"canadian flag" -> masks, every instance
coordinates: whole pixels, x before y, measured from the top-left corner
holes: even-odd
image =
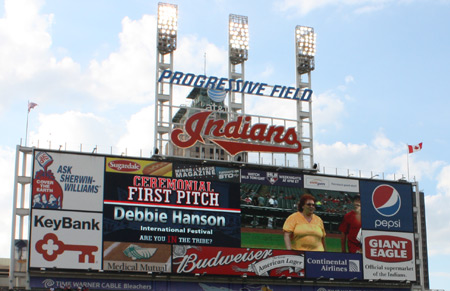
[[[421,150],[422,148],[422,144],[424,143],[420,143],[416,145],[408,145],[408,147],[409,153],[413,153]]]

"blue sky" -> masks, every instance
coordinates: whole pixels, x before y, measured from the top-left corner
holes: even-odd
[[[432,288],[450,289],[450,222],[450,153],[449,116],[450,68],[450,1],[400,0],[283,0],[278,1],[192,0],[188,1],[166,1],[179,5],[178,49],[175,55],[175,69],[185,72],[201,73],[204,69],[204,56],[206,52],[206,70],[208,75],[227,76],[227,26],[229,13],[248,16],[250,33],[249,59],[246,64],[246,79],[272,84],[295,85],[294,29],[297,24],[314,27],[317,37],[316,68],[312,75],[315,161],[327,172],[361,171],[366,175],[371,172],[388,177],[407,175],[406,158],[406,145],[423,142],[423,150],[409,156],[409,178],[417,180],[426,197],[430,275]],[[16,145],[24,141],[28,99],[39,104],[29,115],[29,145],[56,148],[63,144],[67,149],[92,148],[96,145],[105,152],[138,154],[140,149],[150,152],[153,145],[153,116],[155,68],[155,16],[158,1],[131,0],[127,1],[110,0],[80,1],[58,0],[2,0],[0,6],[0,119],[3,134],[0,143],[0,181],[3,186],[0,190],[0,257],[8,257],[13,183],[13,169]],[[278,101],[255,99],[248,101],[250,108],[262,114],[273,111],[284,113],[287,105]],[[180,88],[175,92],[184,98],[187,89]]]

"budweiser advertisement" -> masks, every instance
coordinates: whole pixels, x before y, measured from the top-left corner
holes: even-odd
[[[363,231],[363,242],[364,254],[363,258],[364,270],[364,279],[374,279],[400,281],[408,280],[415,282],[416,278],[414,244],[414,235],[410,233],[390,232],[390,233],[375,231]]]
[[[225,274],[230,275],[246,276],[279,277],[305,277],[304,253],[295,251],[291,251],[260,249],[226,248],[202,247],[196,246],[178,245],[173,248],[173,257],[174,273],[181,274],[212,274],[221,275]]]

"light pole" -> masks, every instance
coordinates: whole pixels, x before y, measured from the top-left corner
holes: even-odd
[[[154,153],[160,153],[164,155],[170,155],[174,152],[172,146],[169,140],[169,134],[172,127],[172,105],[173,85],[170,83],[158,82],[160,76],[163,71],[167,69],[173,71],[173,54],[177,47],[178,11],[177,5],[162,3],[158,3],[158,10],[157,35],[156,67],[155,100],[155,121],[154,144]]]
[[[312,27],[296,26],[295,31],[295,43],[296,65],[296,82],[297,88],[304,89],[311,89],[311,71],[313,71],[315,67],[314,59],[316,50],[316,35]],[[306,167],[313,168],[314,163],[313,152],[313,131],[312,108],[312,97],[307,101],[297,100],[297,125],[303,149],[299,154],[298,159],[298,164],[299,168],[304,168]]]
[[[229,79],[240,80],[245,81],[245,63],[248,59],[249,41],[249,36],[248,17],[239,15],[229,14],[229,47]],[[232,119],[239,115],[245,115],[245,94],[242,92],[234,92],[230,89],[228,102],[229,118]],[[245,153],[240,153],[233,158],[239,161],[246,162],[248,155]]]

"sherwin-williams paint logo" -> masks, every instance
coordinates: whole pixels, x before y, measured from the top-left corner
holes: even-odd
[[[396,189],[389,185],[384,184],[379,186],[373,191],[372,198],[372,203],[376,211],[382,216],[389,217],[393,216],[398,213],[401,207],[401,199],[399,194]]]

